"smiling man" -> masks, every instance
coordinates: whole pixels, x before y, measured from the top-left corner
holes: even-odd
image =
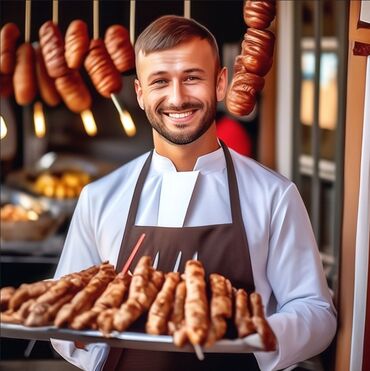
[[[145,111],[153,129],[154,149],[84,188],[74,214],[57,271],[56,278],[108,260],[121,270],[138,238],[145,232],[146,237],[132,265],[143,255],[153,256],[160,251],[159,269],[167,272],[172,270],[180,250],[183,255],[180,271],[184,268],[185,262],[197,253],[205,268],[207,276],[214,271],[228,278],[234,287],[260,292],[265,308],[265,315],[277,338],[278,347],[276,351],[245,354],[223,354],[207,353],[204,361],[198,361],[195,354],[189,353],[125,349],[121,352],[110,348],[105,344],[91,344],[80,350],[71,342],[53,341],[54,346],[67,360],[85,370],[234,370],[278,370],[318,354],[329,345],[336,331],[336,315],[324,275],[316,244],[305,208],[297,189],[291,181],[230,149],[217,139],[215,120],[217,102],[224,99],[227,86],[227,70],[221,67],[216,41],[208,30],[195,21],[176,16],[164,16],[149,25],[139,37],[135,45],[137,77],[135,88],[139,105]]]
[[[140,107],[145,110],[147,117],[153,128],[153,135],[156,152],[171,159],[178,171],[192,171],[198,157],[219,148],[215,128],[215,119],[217,102],[224,99],[227,86],[227,73],[226,68],[220,69],[220,64],[216,41],[204,29],[195,37],[184,32],[184,26],[174,24],[172,32],[165,40],[161,40],[162,36],[159,32],[155,33],[149,28],[139,37],[135,46],[137,58],[136,62],[138,79],[134,83]],[[162,18],[162,22],[166,22],[166,18]]]

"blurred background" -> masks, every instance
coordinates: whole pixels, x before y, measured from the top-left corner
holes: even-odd
[[[368,13],[364,1],[302,0],[276,2],[277,14],[269,29],[276,37],[273,66],[265,78],[265,87],[259,95],[254,109],[249,115],[237,117],[228,112],[223,102],[218,105],[217,120],[220,138],[240,152],[285,175],[296,183],[306,204],[318,243],[325,271],[339,314],[339,330],[336,340],[325,353],[296,367],[311,370],[369,370],[369,324],[368,265],[368,217],[361,215],[361,204],[366,204],[366,187],[361,176],[366,170],[367,151],[363,151],[366,109],[365,88],[369,88],[366,72],[370,40]],[[0,111],[2,120],[1,133],[1,286],[16,286],[53,276],[79,192],[83,185],[100,177],[152,148],[151,128],[137,102],[133,86],[135,75],[134,69],[121,73],[122,89],[115,94],[115,100],[101,96],[95,88],[85,70],[81,67],[80,74],[92,97],[91,111],[97,132],[89,132],[84,124],[82,115],[71,111],[63,102],[50,107],[39,94],[27,105],[19,105],[13,95],[6,97],[2,93]],[[228,67],[231,81],[235,56],[241,53],[241,43],[247,28],[243,18],[243,1],[146,1],[102,0],[98,1],[2,0],[0,4],[0,27],[13,21],[21,32],[19,44],[27,40],[35,44],[39,42],[39,29],[47,21],[57,16],[58,26],[63,36],[73,20],[80,19],[87,23],[90,38],[98,34],[102,39],[110,25],[119,24],[127,28],[133,40],[153,20],[164,14],[182,15],[190,11],[190,16],[206,26],[216,36],[223,64]],[[1,338],[0,370],[58,367],[62,370],[75,369],[58,358],[48,342]],[[20,223],[18,214],[11,220],[3,210],[7,204],[17,205],[42,215],[29,229],[30,214]],[[128,135],[122,126],[120,110],[128,111],[135,129],[135,135]],[[36,126],[35,111],[43,112],[44,124]],[[362,303],[362,314],[356,317],[356,303]],[[362,326],[353,326],[354,318],[358,318]]]

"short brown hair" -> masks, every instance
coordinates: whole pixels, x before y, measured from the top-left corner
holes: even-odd
[[[193,38],[198,38],[207,40],[213,51],[215,57],[216,67],[217,71],[220,67],[220,59],[217,41],[211,32],[204,26],[192,19],[174,15],[165,15],[152,22],[138,37],[135,44],[135,49],[136,59],[140,51],[145,55],[152,52],[170,49]]]

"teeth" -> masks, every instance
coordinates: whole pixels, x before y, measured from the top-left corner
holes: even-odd
[[[172,118],[181,119],[179,118],[184,118],[192,114],[192,111],[187,111],[189,112],[177,113],[169,113],[168,116]]]

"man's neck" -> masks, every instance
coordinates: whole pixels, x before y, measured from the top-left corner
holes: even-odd
[[[215,151],[220,147],[214,128],[214,135],[206,135],[191,143],[186,145],[176,145],[163,140],[155,131],[153,138],[156,152],[160,155],[166,157],[172,161],[178,171],[193,171],[196,162],[199,157]],[[209,129],[213,132],[213,127]]]

